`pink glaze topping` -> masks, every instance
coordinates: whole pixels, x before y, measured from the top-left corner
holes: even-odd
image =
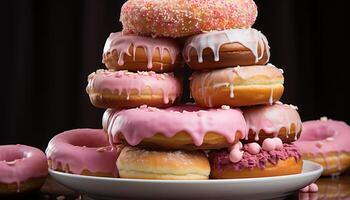
[[[171,0],[129,0],[122,6],[120,20],[123,24],[124,32],[133,33],[140,35],[150,35],[154,37],[160,36],[171,37],[182,37],[214,30],[220,30],[238,28],[250,28],[254,23],[257,16],[257,6],[253,0]]]
[[[69,165],[69,172],[76,174],[81,174],[85,170],[95,173],[106,173],[111,174],[117,177],[116,161],[118,156],[118,149],[111,147],[108,141],[106,133],[100,129],[74,129],[59,134],[52,138],[47,147],[46,152],[47,157],[52,163],[52,168],[56,170],[60,164],[66,171],[66,166]]]
[[[155,39],[155,38],[141,36],[133,35],[123,35],[120,31],[115,33],[111,33],[106,42],[104,48],[104,54],[109,53],[115,51],[117,52],[119,59],[117,64],[121,66],[124,65],[124,58],[125,54],[129,56],[134,56],[133,58],[135,61],[135,53],[136,49],[140,47],[144,49],[147,57],[147,65],[148,69],[152,69],[152,61],[154,52],[157,48],[159,50],[160,58],[162,59],[164,55],[164,51],[168,52],[171,58],[173,64],[174,64],[177,56],[180,52],[180,48],[178,44],[173,39],[159,38]],[[132,52],[129,51],[132,46]]]
[[[99,70],[89,75],[88,80],[87,92],[91,91],[100,92],[109,91],[118,95],[124,92],[127,94],[127,99],[129,98],[132,90],[136,90],[140,95],[143,89],[150,88],[153,93],[161,91],[163,94],[164,103],[167,104],[170,102],[174,102],[177,98],[181,96],[182,92],[182,84],[179,79],[174,76],[173,73],[166,73],[158,74],[152,71],[146,72],[129,72],[125,70],[118,71]]]
[[[209,160],[211,164],[214,168],[219,169],[229,168],[235,170],[259,168],[264,169],[267,163],[277,165],[279,160],[285,160],[293,156],[297,160],[301,160],[301,156],[297,149],[294,145],[287,144],[283,144],[283,148],[279,150],[266,151],[262,149],[258,154],[253,154],[249,153],[248,149],[248,145],[243,145],[243,155],[242,159],[238,162],[232,162],[230,159],[230,152],[225,149],[211,151],[209,154]]]
[[[218,109],[202,110],[198,107],[190,104],[172,107],[165,109],[160,109],[144,106],[137,108],[125,110],[118,112],[114,112],[109,109],[105,112],[109,112],[114,116],[103,118],[109,120],[102,123],[107,127],[108,133],[114,142],[118,142],[118,134],[122,133],[128,143],[133,146],[137,145],[145,138],[151,137],[157,133],[160,133],[169,138],[173,137],[177,133],[181,131],[187,131],[192,138],[195,145],[200,146],[203,142],[205,134],[209,132],[215,132],[225,137],[229,143],[233,143],[237,132],[240,131],[243,139],[247,133],[245,120],[240,109]]]
[[[258,154],[261,150],[261,147],[258,143],[255,142],[246,144],[247,146],[247,150],[250,154],[254,155]]]
[[[325,154],[331,152],[350,152],[350,147],[349,143],[350,139],[350,126],[345,123],[345,122],[327,119],[323,118],[323,120],[318,120],[303,122],[303,129],[299,139],[294,144],[300,149],[301,153],[321,154]]]
[[[230,154],[229,153],[229,158],[231,162],[236,163],[238,162],[242,159],[243,155],[243,151],[241,150],[243,146],[241,142],[239,142],[233,145],[233,146],[229,148]]]
[[[203,51],[208,48],[211,49],[214,55],[214,59],[216,62],[220,61],[220,55],[219,51],[222,45],[232,43],[239,43],[250,50],[255,57],[255,63],[257,63],[263,56],[266,50],[269,60],[270,54],[268,42],[265,36],[259,31],[250,27],[249,29],[232,29],[219,31],[215,31],[204,33],[190,37],[186,42],[185,47],[183,51],[183,56],[188,63],[190,60],[190,54],[192,49],[196,51],[199,63],[203,63]],[[258,55],[258,46],[261,50],[261,55]]]
[[[266,151],[279,150],[283,148],[283,144],[281,139],[276,137],[274,138],[267,138],[263,141],[262,145],[262,149]]]
[[[5,184],[11,184],[16,183],[18,188],[20,184],[32,178],[38,178],[47,176],[48,172],[48,167],[46,157],[44,153],[40,150],[36,148],[28,146],[17,144],[19,145],[0,145],[0,183]]]
[[[287,135],[290,134],[290,128],[293,123],[296,128],[296,133],[300,132],[302,127],[302,123],[296,107],[292,105],[283,104],[279,102],[274,103],[276,104],[271,105],[267,105],[248,107],[242,110],[247,123],[248,129],[254,131],[256,135],[255,136],[255,140],[259,140],[259,133],[262,129],[266,134],[273,134],[274,137],[277,137],[280,130],[281,129],[286,127]],[[297,138],[297,134],[295,134],[295,141]]]
[[[318,192],[319,189],[317,184],[315,183],[313,183],[309,185],[301,189],[300,188],[300,192],[307,193],[314,193]]]

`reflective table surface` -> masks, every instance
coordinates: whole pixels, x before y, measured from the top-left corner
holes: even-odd
[[[331,199],[337,200],[350,199],[350,172],[337,177],[322,177],[316,182],[319,188],[319,193],[302,193],[296,192],[292,195],[286,198],[288,200],[315,200],[319,199],[326,200]],[[80,195],[80,194],[65,187],[49,177],[44,185],[40,191],[21,195],[17,196],[5,197],[0,197],[1,200],[10,199],[41,200],[74,200],[89,199]]]

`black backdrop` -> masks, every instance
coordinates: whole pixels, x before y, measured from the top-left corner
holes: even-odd
[[[103,110],[94,108],[90,103],[85,91],[88,74],[103,66],[101,62],[102,47],[109,33],[121,30],[119,19],[120,8],[124,1],[116,0],[29,0],[15,1],[2,1],[0,8],[1,14],[0,21],[1,33],[1,69],[2,73],[0,77],[1,93],[1,121],[0,144],[21,143],[36,146],[44,149],[52,136],[64,130],[81,127],[100,127]],[[259,15],[254,27],[262,31],[267,37],[270,43],[272,54],[271,63],[285,70],[285,92],[282,100],[287,103],[298,105],[300,114],[303,120],[313,119],[325,116],[350,122],[350,112],[348,103],[349,81],[347,77],[349,53],[349,39],[346,29],[349,23],[346,17],[348,11],[344,1],[319,1],[271,0],[267,1],[257,0]]]

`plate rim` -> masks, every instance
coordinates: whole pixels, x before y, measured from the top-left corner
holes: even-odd
[[[132,179],[124,178],[106,177],[90,176],[74,174],[63,172],[57,171],[52,169],[48,169],[50,175],[55,174],[53,175],[65,176],[71,178],[76,178],[88,180],[94,180],[98,179],[98,181],[102,181],[115,182],[113,181],[132,183],[161,183],[166,184],[170,183],[193,184],[205,184],[224,183],[228,182],[232,183],[237,182],[237,183],[252,182],[257,182],[269,180],[269,181],[278,180],[282,178],[290,179],[296,177],[303,175],[314,175],[319,173],[321,175],[323,169],[322,165],[318,164],[318,163],[307,160],[303,160],[303,165],[309,165],[315,168],[315,170],[299,173],[301,174],[295,174],[278,176],[266,177],[250,178],[228,179],[219,179],[197,180],[167,180],[145,179]]]

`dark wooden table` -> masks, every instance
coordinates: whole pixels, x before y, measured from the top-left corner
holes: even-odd
[[[319,179],[317,183],[320,189],[319,193],[296,193],[288,197],[287,200],[315,200],[320,199],[324,200],[329,199],[338,199],[336,200],[345,199],[350,199],[350,174],[346,174],[339,177],[333,178],[323,178]],[[78,193],[65,187],[49,177],[44,185],[40,191],[24,195],[13,197],[1,197],[0,195],[0,200],[10,200],[14,199],[19,200],[74,200],[88,199],[82,196]]]

